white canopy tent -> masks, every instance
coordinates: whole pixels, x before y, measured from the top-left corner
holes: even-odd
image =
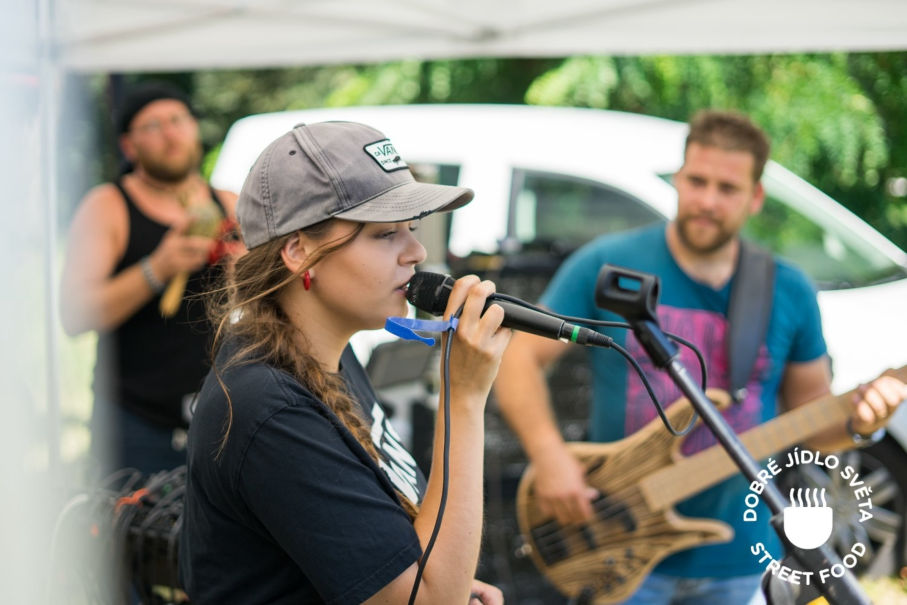
[[[4,136],[0,148],[0,179],[7,185],[0,262],[6,288],[0,315],[8,323],[0,359],[8,403],[0,434],[0,473],[11,496],[0,499],[0,534],[5,536],[0,552],[0,579],[10,602],[31,602],[51,575],[46,555],[47,514],[55,512],[55,498],[44,498],[59,487],[36,481],[28,470],[54,464],[59,436],[56,306],[61,294],[57,291],[56,170],[60,75],[66,71],[115,72],[282,66],[349,62],[366,63],[405,58],[439,58],[505,56],[564,56],[576,54],[733,54],[808,51],[907,50],[907,2],[901,0],[623,0],[139,0],[29,0],[6,7],[0,29],[0,115]],[[34,452],[34,435],[43,433],[47,452]]]
[[[62,65],[70,69],[99,71],[186,70],[206,68],[279,66],[346,62],[367,63],[408,57],[433,58],[493,56],[565,56],[575,54],[636,54],[753,53],[847,50],[907,49],[907,3],[902,0],[570,0],[180,0],[59,0],[59,54]]]

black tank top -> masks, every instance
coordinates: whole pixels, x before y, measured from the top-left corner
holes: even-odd
[[[204,301],[197,295],[211,288],[219,272],[218,267],[208,265],[190,276],[183,299],[176,314],[164,319],[159,312],[160,295],[156,295],[115,330],[99,334],[93,386],[96,405],[118,404],[154,423],[168,427],[184,427],[188,425],[188,408],[209,367],[211,331],[205,315]],[[170,227],[153,220],[140,211],[123,187],[120,180],[116,185],[124,199],[128,210],[129,229],[127,246],[124,255],[114,270],[114,274],[134,264],[154,250]],[[211,196],[223,212],[224,207],[212,189]]]

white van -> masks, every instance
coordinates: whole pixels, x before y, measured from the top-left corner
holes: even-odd
[[[434,168],[439,181],[474,188],[475,201],[453,214],[446,251],[461,258],[473,253],[514,252],[527,243],[542,239],[577,246],[600,234],[671,218],[676,210],[676,194],[669,177],[681,164],[685,124],[645,116],[600,110],[490,105],[418,105],[305,110],[256,115],[239,120],[228,132],[211,178],[214,186],[238,192],[252,163],[269,142],[298,123],[349,119],[370,124],[389,136],[404,159],[422,172]],[[749,236],[801,267],[818,285],[825,334],[835,369],[834,389],[839,392],[876,376],[883,369],[907,364],[907,321],[902,314],[907,295],[907,254],[838,203],[776,163],[769,162],[763,180],[768,197],[763,212],[746,228]]]
[[[491,105],[424,105],[319,109],[256,115],[239,120],[228,132],[211,178],[214,186],[238,192],[254,160],[269,142],[299,123],[342,119],[367,123],[384,132],[421,178],[472,187],[476,200],[448,217],[431,217],[422,223],[430,262],[443,263],[450,258],[488,255],[491,260],[534,248],[542,241],[548,249],[570,250],[603,233],[618,231],[674,217],[677,197],[670,177],[681,164],[686,125],[652,117],[602,110]],[[834,367],[834,391],[841,392],[878,375],[884,368],[907,365],[907,322],[903,315],[907,293],[907,254],[838,203],[776,163],[769,162],[762,180],[768,197],[763,212],[748,222],[746,235],[801,267],[818,286],[825,335]],[[907,405],[903,407],[888,429],[892,435],[875,450],[857,452],[866,473],[873,472],[879,487],[872,499],[881,523],[873,529],[873,545],[879,554],[877,571],[888,572],[905,562],[905,501],[907,497]],[[371,342],[387,338],[378,333]],[[859,522],[850,527],[862,532]],[[827,486],[834,498],[834,485]]]

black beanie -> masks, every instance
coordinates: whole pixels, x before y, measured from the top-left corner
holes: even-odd
[[[192,115],[196,115],[188,97],[184,92],[170,83],[159,81],[148,81],[140,84],[131,89],[126,95],[116,118],[115,125],[117,136],[127,132],[134,117],[147,105],[157,100],[168,99],[176,100],[184,104]]]

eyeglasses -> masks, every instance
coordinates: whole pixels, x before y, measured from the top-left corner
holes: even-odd
[[[195,118],[189,113],[182,113],[171,116],[169,119],[163,120],[154,119],[132,128],[131,127],[130,132],[137,132],[144,135],[157,135],[161,133],[166,125],[168,125],[176,129],[180,129],[184,128],[192,122]]]

